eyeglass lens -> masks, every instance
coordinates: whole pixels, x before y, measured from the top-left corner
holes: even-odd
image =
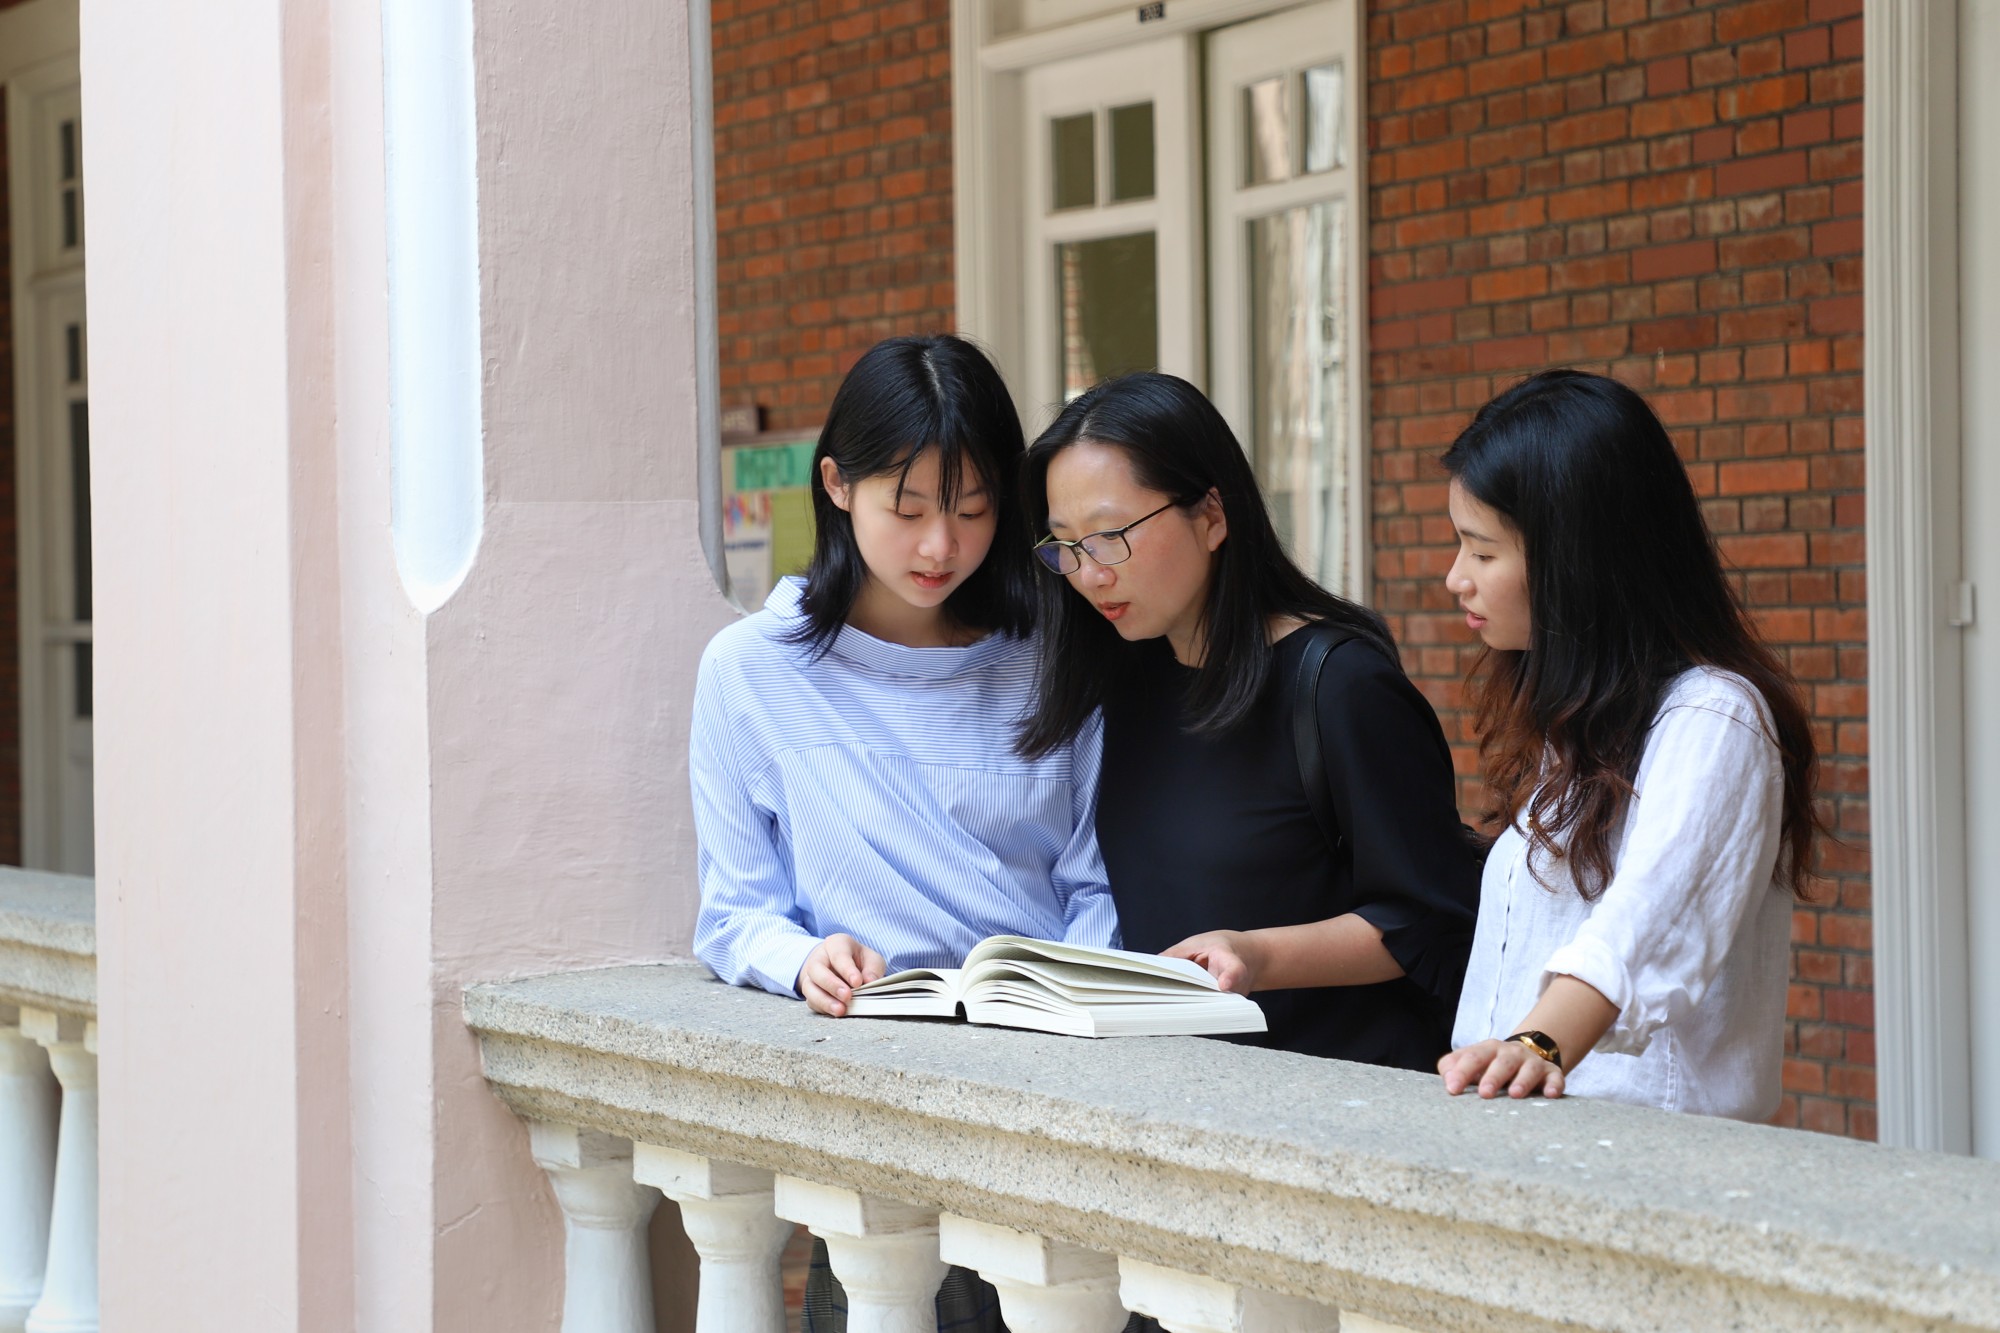
[[[1084,538],[1078,543],[1096,564],[1107,566],[1122,563],[1130,558],[1131,550],[1123,533],[1103,533]],[[1081,565],[1080,557],[1071,545],[1051,543],[1037,548],[1037,553],[1045,564],[1054,572],[1066,575],[1077,571]]]

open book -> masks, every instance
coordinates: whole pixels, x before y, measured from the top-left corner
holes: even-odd
[[[1189,960],[1011,936],[993,936],[974,946],[960,969],[907,969],[855,988],[847,1013],[856,1017],[952,1017],[961,1010],[970,1022],[1090,1037],[1137,1035],[1208,1035],[1266,1031],[1262,1010],[1246,997],[1221,991],[1206,970]]]

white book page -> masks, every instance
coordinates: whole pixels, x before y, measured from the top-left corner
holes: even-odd
[[[1039,958],[1058,963],[1105,969],[1131,975],[1135,985],[1148,978],[1182,985],[1191,984],[1213,992],[1219,989],[1210,973],[1193,961],[1150,954],[1010,936],[995,936],[981,942],[968,954],[965,970],[970,971],[989,960],[1029,960]]]
[[[961,969],[907,969],[855,987],[848,1009],[851,1016],[951,1016],[956,1013]]]

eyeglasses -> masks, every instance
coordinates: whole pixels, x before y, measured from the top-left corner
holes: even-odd
[[[1128,561],[1132,554],[1126,534],[1138,525],[1176,505],[1177,501],[1171,501],[1119,528],[1092,533],[1070,542],[1049,535],[1036,544],[1033,551],[1046,567],[1057,574],[1068,575],[1081,568],[1080,550],[1101,566],[1112,566]]]

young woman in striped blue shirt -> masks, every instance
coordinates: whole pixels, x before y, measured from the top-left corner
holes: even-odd
[[[1002,379],[978,349],[952,336],[890,339],[866,352],[837,390],[814,456],[815,550],[805,578],[781,580],[761,611],[720,632],[703,654],[689,746],[701,892],[695,951],[723,980],[804,998],[818,1012],[842,1016],[854,987],[896,968],[957,965],[979,939],[1003,932],[1096,945],[1116,944],[1116,921],[1092,827],[1101,740],[1095,722],[1030,759],[1014,753],[1012,726],[1034,697],[1033,570],[1015,482],[1024,438]],[[938,1296],[939,1329],[1000,1329],[997,1296],[973,1274],[955,1269]],[[842,1330],[846,1305],[818,1246],[805,1301],[809,1333]]]

